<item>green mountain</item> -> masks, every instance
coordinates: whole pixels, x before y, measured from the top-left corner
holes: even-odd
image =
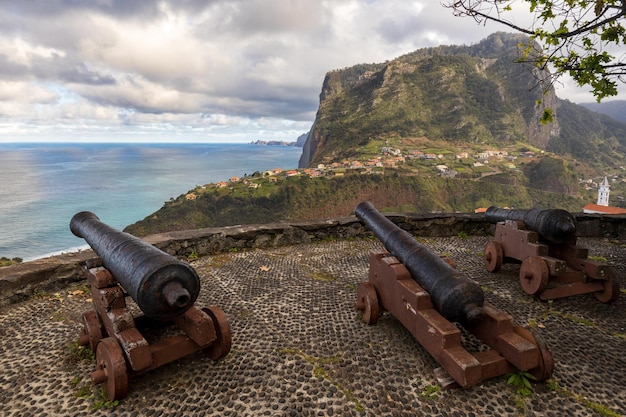
[[[556,97],[553,89],[542,90],[538,83],[546,75],[519,61],[519,45],[528,42],[527,38],[498,32],[473,46],[445,46],[419,50],[381,64],[362,64],[328,73],[323,83],[317,115],[305,142],[297,173],[257,173],[227,184],[210,184],[194,189],[168,202],[159,211],[125,229],[133,234],[142,235],[164,231],[254,223],[307,220],[350,215],[359,201],[370,200],[382,211],[425,212],[472,212],[475,208],[493,205],[522,207],[543,206],[579,211],[585,204],[596,201],[593,186],[581,180],[612,174],[618,177],[626,154],[626,124]],[[542,124],[539,120],[547,108],[553,113],[553,122]],[[618,180],[612,191],[626,186]]]
[[[614,100],[612,101],[607,101],[599,103],[595,102],[587,103],[581,103],[580,105],[592,111],[599,113],[605,114],[623,123],[626,123],[626,100]]]
[[[528,44],[528,39],[520,35],[496,33],[474,46],[445,46],[419,50],[383,64],[359,65],[347,69],[329,72],[325,78],[320,97],[320,104],[314,125],[308,136],[299,166],[304,167],[358,155],[360,149],[374,143],[401,143],[401,139],[418,139],[422,142],[444,142],[457,148],[496,147],[510,146],[520,142],[545,150],[567,154],[591,164],[616,164],[623,158],[626,141],[626,125],[556,97],[551,87],[544,95],[538,81],[548,77],[528,64],[518,63],[520,45]],[[546,124],[540,124],[541,115],[546,107],[554,111],[554,122]]]

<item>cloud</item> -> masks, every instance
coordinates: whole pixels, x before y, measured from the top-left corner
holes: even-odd
[[[310,127],[317,109],[322,82],[327,71],[363,63],[382,62],[420,48],[446,44],[474,44],[502,26],[478,26],[472,19],[455,17],[438,2],[394,0],[202,0],[173,1],[81,0],[49,0],[38,2],[0,0],[0,126],[7,127],[0,134],[0,140],[15,139],[21,132],[30,139],[62,138],[80,133],[87,140],[104,136],[190,139],[247,141],[261,136],[292,141]]]

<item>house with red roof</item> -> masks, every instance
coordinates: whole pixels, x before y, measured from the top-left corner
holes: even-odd
[[[589,214],[626,214],[626,209],[617,207],[608,206],[604,206],[596,204],[588,204],[583,207],[583,212]]]

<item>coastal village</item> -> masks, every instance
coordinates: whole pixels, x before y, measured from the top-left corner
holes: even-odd
[[[543,151],[537,152],[526,150],[513,152],[499,149],[486,149],[476,153],[471,153],[466,151],[455,153],[436,153],[413,149],[405,150],[390,146],[382,146],[378,155],[362,159],[346,159],[328,164],[319,164],[314,168],[285,169],[277,168],[240,177],[234,176],[225,181],[199,187],[185,195],[186,200],[195,200],[200,192],[210,187],[220,189],[231,188],[242,188],[257,189],[266,184],[270,185],[289,177],[302,176],[313,178],[342,176],[351,174],[376,175],[385,175],[386,170],[403,175],[435,175],[451,178],[459,176],[467,178],[479,178],[500,173],[506,170],[517,170],[521,164],[527,163],[544,155]],[[578,180],[585,191],[598,190],[598,198],[596,202],[585,205],[581,210],[586,213],[617,214],[626,214],[626,209],[609,205],[610,182],[625,181],[616,175]]]

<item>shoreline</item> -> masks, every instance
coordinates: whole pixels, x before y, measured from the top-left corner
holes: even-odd
[[[24,262],[30,262],[51,257],[71,254],[91,249],[89,245],[85,243],[86,244],[71,247],[66,249],[54,251],[41,255],[36,255],[32,257],[22,258]]]
[[[236,175],[279,167],[296,166],[302,149],[290,147],[264,147],[241,143],[96,143],[51,142],[21,143],[0,143],[3,155],[0,179],[6,185],[0,192],[0,223],[8,232],[0,235],[0,256],[9,259],[18,258],[29,261],[71,251],[85,243],[69,234],[67,224],[74,213],[86,210],[94,212],[106,223],[120,230],[156,212],[170,199],[184,194],[198,185],[215,183]]]

